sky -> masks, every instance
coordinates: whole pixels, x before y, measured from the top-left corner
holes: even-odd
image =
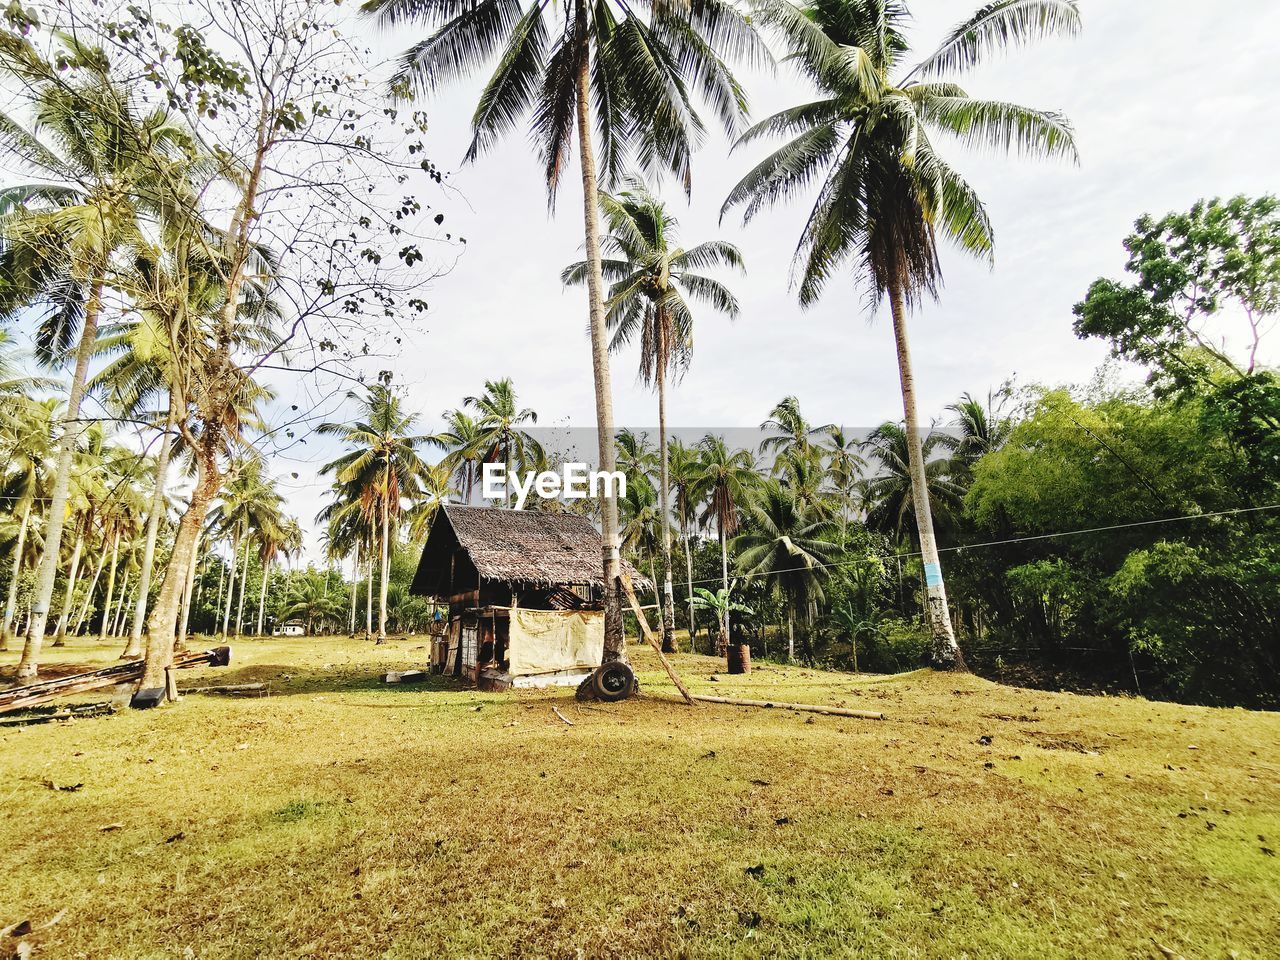
[[[997,234],[994,269],[944,248],[944,287],[938,302],[924,305],[909,322],[921,414],[935,418],[965,390],[980,397],[1012,376],[1020,383],[1084,383],[1106,359],[1106,346],[1074,337],[1071,309],[1098,276],[1121,276],[1124,257],[1121,241],[1138,215],[1188,208],[1198,197],[1276,191],[1273,159],[1280,150],[1273,41],[1280,33],[1280,5],[1258,0],[1211,4],[1173,0],[1082,0],[1083,33],[1000,56],[962,79],[968,93],[1062,111],[1075,127],[1081,163],[1029,161],[947,145],[947,154],[985,200]],[[522,404],[538,410],[543,426],[592,426],[594,410],[584,291],[559,284],[560,268],[581,257],[582,215],[577,176],[567,177],[553,217],[549,215],[537,160],[524,135],[515,135],[472,165],[460,166],[479,81],[452,85],[429,103],[429,155],[450,174],[446,222],[469,242],[454,269],[428,289],[429,313],[410,334],[394,366],[409,406],[430,424],[492,377],[512,376]],[[770,148],[764,144],[734,153],[716,136],[695,155],[692,202],[670,183],[664,190],[687,244],[720,237],[742,248],[748,273],[724,275],[743,307],[736,322],[711,313],[697,319],[692,367],[669,399],[669,422],[693,430],[758,425],[778,399],[794,393],[811,421],[866,428],[902,415],[892,335],[887,315],[871,316],[853,283],[832,282],[821,304],[802,312],[789,282],[795,244],[807,205],[766,211],[745,228],[732,216],[720,224],[718,211],[729,188]],[[654,394],[635,380],[635,352],[613,356],[614,401],[618,425],[646,426],[657,422]],[[802,101],[809,92],[783,65],[774,75],[742,73],[756,119]],[[920,52],[930,48],[969,7],[944,0],[915,0],[910,38]],[[299,471],[291,503],[307,520],[319,508],[324,485],[313,476],[330,449],[316,442],[283,472]],[[375,47],[391,55],[410,38],[366,28]]]
[[[1274,156],[1280,155],[1274,40],[1280,33],[1280,5],[1261,0],[1208,4],[1186,0],[1081,0],[1084,33],[1001,55],[961,79],[968,93],[1062,111],[1075,127],[1081,163],[1030,161],[945,145],[946,154],[985,200],[996,231],[995,268],[943,249],[944,286],[938,303],[926,303],[909,321],[921,415],[928,421],[966,390],[979,397],[1013,376],[1020,383],[1084,383],[1107,357],[1104,345],[1073,336],[1071,309],[1096,277],[1122,275],[1122,240],[1137,215],[1187,209],[1199,197],[1275,192]],[[554,215],[549,214],[537,157],[521,132],[470,166],[460,166],[481,77],[443,89],[429,103],[428,155],[448,174],[449,193],[436,203],[452,231],[468,239],[463,257],[424,292],[430,311],[406,331],[401,355],[387,362],[427,432],[438,425],[440,412],[481,391],[484,380],[512,376],[522,405],[538,410],[542,426],[593,426],[594,406],[584,289],[561,289],[561,267],[581,257],[582,212],[577,173],[567,176]],[[729,188],[771,148],[763,142],[736,153],[717,135],[695,155],[692,202],[672,183],[662,191],[679,219],[685,245],[719,237],[740,246],[748,273],[724,275],[743,307],[736,322],[708,312],[697,319],[693,364],[668,401],[670,423],[698,430],[759,425],[777,400],[794,393],[811,421],[867,428],[902,414],[893,343],[887,315],[871,315],[853,282],[833,281],[820,305],[802,312],[789,282],[792,256],[808,204],[765,211],[745,229],[732,215],[721,224],[718,211]],[[293,512],[310,525],[328,486],[316,470],[337,452],[331,441],[312,437],[272,461]],[[618,425],[646,426],[656,422],[656,398],[635,377],[637,354],[613,356],[614,403]],[[785,64],[772,75],[741,72],[755,119],[812,97]],[[971,6],[952,0],[912,0],[911,42],[923,56]],[[281,403],[337,415],[340,395],[317,396],[314,384],[284,383]],[[404,28],[389,34],[361,24],[376,52],[389,58],[417,37]],[[307,536],[307,556],[319,559],[317,531]]]

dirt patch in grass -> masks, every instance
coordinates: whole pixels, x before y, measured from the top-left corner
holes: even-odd
[[[728,677],[710,658],[681,655],[676,664],[699,693],[881,709],[887,721],[678,703],[648,652],[634,650],[646,696],[618,705],[578,704],[567,690],[482,694],[437,679],[426,686],[382,685],[379,673],[419,665],[422,641],[281,640],[236,642],[232,668],[192,672],[187,682],[269,682],[271,696],[245,700],[194,696],[160,710],[0,732],[0,926],[62,918],[31,937],[37,957],[576,956],[1159,957],[1155,942],[1184,957],[1273,957],[1280,917],[1280,715],[1005,688],[977,678],[919,672],[881,677],[772,667],[745,677]],[[72,645],[60,659],[92,661],[109,651]],[[84,784],[70,793],[44,784]]]

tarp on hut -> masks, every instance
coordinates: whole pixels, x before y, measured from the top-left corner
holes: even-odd
[[[509,673],[513,676],[527,676],[585,669],[593,669],[601,664],[604,644],[604,615],[602,611],[578,610],[571,611],[551,610],[515,609],[510,611],[510,621],[508,647]]]

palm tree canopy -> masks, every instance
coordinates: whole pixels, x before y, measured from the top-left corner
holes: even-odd
[[[542,0],[367,0],[361,8],[389,27],[417,21],[433,32],[402,54],[393,90],[425,92],[497,61],[472,118],[472,140],[465,159],[472,160],[528,119],[532,139],[540,153],[551,199],[571,156],[575,117],[576,86],[581,70],[589,70],[590,99],[594,105],[602,180],[613,184],[633,165],[654,173],[669,171],[690,191],[691,157],[705,130],[693,103],[695,93],[707,102],[727,131],[736,131],[747,110],[747,97],[722,58],[741,57],[752,63],[768,62],[768,53],[746,16],[730,0],[695,0],[673,4],[653,0],[547,3]]]
[[[641,180],[629,179],[626,190],[616,195],[602,194],[600,200],[608,232],[602,239],[604,278],[611,283],[606,304],[606,320],[613,333],[610,349],[619,350],[638,338],[641,346],[640,377],[646,383],[654,383],[659,367],[679,373],[688,367],[693,345],[693,318],[690,302],[700,303],[734,320],[740,309],[735,295],[719,281],[698,271],[723,266],[744,270],[744,263],[738,247],[723,241],[708,241],[687,249],[679,244],[679,222]],[[583,284],[587,281],[588,263],[580,260],[564,269],[561,280],[566,284]]]
[[[974,98],[950,78],[981,63],[988,54],[1056,34],[1075,34],[1080,24],[1076,0],[993,0],[955,27],[931,54],[908,68],[910,49],[904,29],[910,14],[902,0],[808,0],[798,7],[787,0],[757,0],[756,21],[778,34],[800,72],[820,90],[820,99],[779,112],[748,129],[737,142],[742,145],[770,135],[792,138],[751,170],[730,192],[722,212],[741,206],[747,222],[763,207],[800,195],[819,182],[818,195],[795,251],[801,304],[813,304],[832,275],[851,258],[875,303],[886,291],[898,290],[908,305],[936,288],[940,273],[936,244],[939,233],[970,254],[990,258],[993,230],[980,197],[935,148],[934,135],[951,136],[968,145],[1049,157],[1077,158],[1071,127],[1062,115],[1003,101]]]
[[[862,483],[863,504],[866,511],[866,524],[871,530],[900,538],[914,521],[915,511],[909,461],[908,436],[901,424],[887,422],[875,429],[861,445],[874,463],[874,470]],[[922,441],[927,487],[935,518],[941,528],[946,528],[960,503],[960,492],[949,476],[950,464],[947,459],[933,456],[943,445],[943,435],[932,431]]]

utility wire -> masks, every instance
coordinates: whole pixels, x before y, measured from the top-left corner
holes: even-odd
[[[1261,512],[1280,510],[1280,502],[1265,505],[1232,509],[1200,514],[1189,514],[1178,516],[1049,533],[1023,536],[1005,539],[936,548],[939,553],[954,552],[1049,539],[1082,535],[1194,520]],[[809,571],[858,565],[867,562],[864,557],[851,560],[774,570],[771,574]],[[920,550],[887,555],[884,559],[892,560],[910,559],[921,555]],[[684,582],[688,585],[697,585],[709,583],[722,583],[722,578],[717,577]]]

